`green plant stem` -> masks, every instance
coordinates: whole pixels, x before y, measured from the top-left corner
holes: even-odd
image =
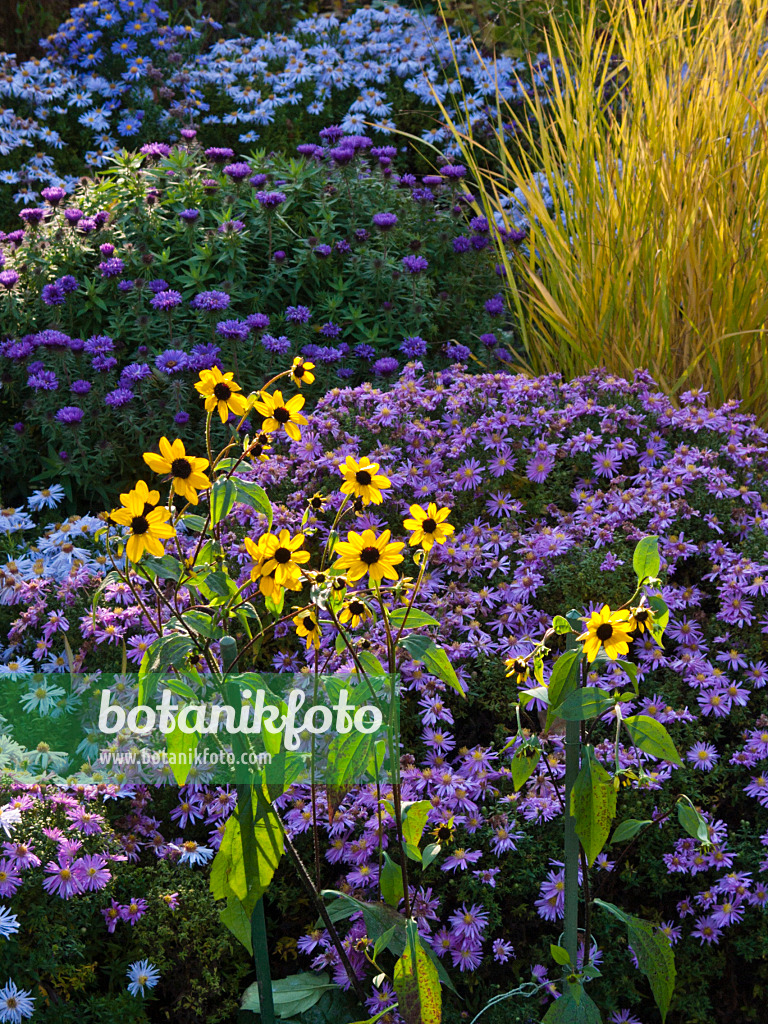
[[[579,771],[580,759],[580,748],[579,725],[577,721],[566,721],[565,758],[564,855],[565,870],[564,881],[564,942],[574,970],[577,959],[579,884],[578,880],[579,842],[575,829],[575,820],[570,813],[572,789]],[[576,644],[574,634],[568,634],[566,641],[566,649],[572,649]]]

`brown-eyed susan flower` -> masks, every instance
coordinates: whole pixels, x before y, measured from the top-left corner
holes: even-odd
[[[269,457],[267,453],[271,450],[270,438],[268,434],[264,432],[260,432],[245,448],[245,454],[253,460],[268,461]]]
[[[307,420],[299,411],[306,401],[302,395],[295,395],[285,402],[281,391],[276,391],[272,394],[262,391],[260,396],[261,400],[254,403],[254,408],[265,418],[262,425],[264,432],[271,433],[277,431],[282,427],[290,438],[296,441],[300,440],[301,436],[299,425],[306,425]]]
[[[192,504],[198,504],[197,490],[203,490],[211,487],[211,482],[203,472],[209,465],[208,459],[187,456],[182,440],[176,439],[172,444],[166,437],[162,437],[159,442],[160,454],[149,452],[143,454],[144,461],[155,473],[171,475],[173,490]]]
[[[594,662],[602,646],[609,660],[616,660],[618,656],[628,653],[628,645],[631,641],[629,619],[631,613],[627,610],[612,611],[606,603],[601,610],[592,613],[586,623],[586,630],[577,639],[584,642],[584,649],[588,662]]]
[[[315,369],[315,364],[304,360],[300,357],[296,357],[293,362],[291,370],[291,378],[300,388],[303,383],[311,384],[315,381],[315,376],[311,371]]]
[[[378,504],[382,503],[382,490],[389,488],[391,484],[387,477],[379,473],[379,464],[372,462],[364,455],[358,463],[352,456],[348,456],[343,464],[339,466],[339,471],[344,478],[344,482],[341,486],[342,493],[361,499],[364,505],[371,503]]]
[[[234,381],[232,372],[223,374],[216,365],[211,368],[200,371],[199,380],[194,386],[197,391],[205,398],[205,412],[212,412],[217,410],[223,423],[227,422],[230,411],[240,417],[244,416],[248,409],[248,403],[244,395],[238,393],[243,389]]]
[[[299,567],[310,560],[310,552],[300,550],[305,540],[303,533],[291,538],[288,529],[282,529],[279,535],[267,534],[260,539],[259,547],[263,555],[264,560],[261,570],[262,575],[266,576],[274,573],[275,582],[282,587],[286,579],[299,576],[300,571]]]
[[[339,620],[342,624],[349,623],[352,628],[356,628],[360,625],[368,620],[372,617],[370,610],[365,603],[357,598],[351,598],[344,606],[339,616]]]
[[[530,673],[528,662],[519,656],[505,660],[505,666],[507,670],[506,677],[514,679],[517,685],[522,685],[526,680]]]
[[[320,639],[320,629],[317,620],[313,611],[309,610],[300,613],[293,618],[293,622],[296,627],[296,631],[298,636],[306,639],[307,650],[311,646],[319,647]]]
[[[327,499],[326,497],[316,492],[309,500],[308,504],[311,510],[316,513],[321,511]]]
[[[385,578],[396,580],[398,576],[394,566],[403,561],[401,552],[405,545],[403,542],[390,543],[390,531],[386,530],[377,538],[374,532],[369,529],[360,534],[350,531],[346,542],[341,541],[337,542],[335,551],[340,556],[334,565],[335,569],[345,571],[350,582],[359,581],[367,572],[373,582],[378,582]]]
[[[293,572],[282,572],[282,583],[278,583],[276,579],[276,568],[270,572],[264,573],[264,567],[268,557],[264,542],[266,537],[261,537],[257,543],[250,538],[246,536],[244,543],[246,550],[253,560],[250,570],[250,578],[254,583],[258,583],[260,592],[264,597],[279,600],[283,588],[290,590],[301,590],[301,581],[298,566],[294,566]]]
[[[428,552],[434,544],[444,544],[448,536],[454,532],[454,526],[445,521],[450,514],[450,510],[446,507],[438,509],[435,503],[431,501],[426,510],[415,504],[409,507],[412,518],[404,520],[403,524],[406,529],[413,532],[408,543],[412,546],[419,544]]]
[[[119,496],[123,507],[112,511],[109,516],[113,522],[130,528],[130,534],[126,546],[126,555],[130,561],[138,562],[145,552],[161,558],[165,552],[161,540],[173,537],[177,531],[167,521],[172,513],[166,508],[159,505],[159,491],[150,491],[145,481],[139,481],[134,489]]]
[[[630,616],[628,622],[628,629],[632,632],[644,633],[646,629],[650,629],[653,618],[652,610],[646,606],[639,606],[630,609]]]

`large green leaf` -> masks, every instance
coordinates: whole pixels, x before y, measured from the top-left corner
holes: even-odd
[[[635,954],[641,971],[648,977],[653,995],[664,1022],[673,996],[676,975],[674,956],[669,939],[663,932],[655,928],[648,922],[628,914],[612,904],[595,898],[594,903],[606,910],[626,925],[628,942]]]
[[[283,1020],[290,1020],[307,1011],[318,1002],[324,992],[337,987],[325,973],[317,974],[307,972],[271,981],[275,1013]],[[260,1004],[258,990],[258,985],[255,981],[246,990],[242,998],[241,1009],[260,1014]]]
[[[258,512],[262,513],[266,516],[269,530],[271,530],[273,516],[271,503],[264,489],[255,483],[243,480],[239,478],[234,478],[234,483],[236,490],[236,500],[248,505]]]
[[[539,762],[541,755],[541,749],[528,746],[522,746],[514,755],[510,765],[514,788],[517,792],[531,775]]]
[[[542,1020],[542,1024],[602,1024],[602,1019],[597,1006],[588,994],[581,988],[577,1002],[571,991],[567,991],[552,1003]]]
[[[222,923],[241,942],[252,956],[253,950],[251,936],[251,925],[250,918],[239,899],[231,895],[226,897],[226,906],[220,911],[219,916]]]
[[[403,897],[404,890],[401,867],[392,860],[386,852],[383,852],[383,864],[380,879],[381,894],[387,904],[392,907],[396,908]]]
[[[255,864],[245,865],[243,851],[240,821],[235,813],[229,817],[219,850],[212,864],[210,883],[210,888],[215,900],[235,896],[241,901],[247,914],[251,914],[256,903],[268,888],[283,852],[284,840],[276,813],[270,809],[254,824],[256,853]]]
[[[599,717],[615,705],[615,700],[602,689],[595,687],[584,687],[571,692],[557,708],[552,710],[553,714],[567,721],[581,721]]]
[[[428,800],[420,800],[409,805],[405,810],[402,826],[403,837],[408,845],[418,847],[422,837],[429,813],[432,808],[432,803]]]
[[[421,661],[430,673],[435,675],[463,697],[465,697],[464,691],[452,666],[445,651],[437,647],[430,639],[417,635],[402,637],[399,643],[410,655],[414,660]]]
[[[687,796],[682,795],[678,798],[677,807],[678,821],[688,834],[702,842],[709,842],[709,830],[706,822]]]
[[[184,785],[193,762],[193,758],[199,742],[199,737],[197,733],[186,733],[179,728],[178,719],[178,714],[174,720],[174,727],[166,736],[166,743],[172,771],[178,786]]]
[[[617,826],[611,838],[611,843],[624,842],[632,838],[643,828],[648,825],[653,823],[652,820],[630,819],[626,819]]]
[[[592,747],[586,746],[581,769],[575,781],[571,794],[571,814],[575,819],[575,830],[582,844],[590,867],[604,847],[609,835],[612,821],[616,812],[616,794],[611,777],[595,758]]]
[[[652,635],[658,644],[663,647],[662,639],[664,632],[669,620],[669,608],[660,596],[653,595],[648,600],[648,604],[652,611],[653,615],[649,628]]]
[[[440,1024],[442,1018],[440,981],[436,967],[420,943],[415,921],[407,921],[406,926],[406,946],[402,955],[395,964],[394,973],[394,985],[398,998],[398,1011],[407,1024]]]
[[[550,728],[555,717],[554,708],[563,702],[570,693],[577,688],[579,680],[580,665],[579,658],[582,650],[576,648],[565,652],[559,657],[553,666],[548,686],[549,702],[549,708],[547,713],[546,728]]]
[[[649,536],[640,540],[635,549],[633,556],[633,566],[639,583],[650,578],[658,578],[660,570],[660,560],[657,536]]]
[[[660,759],[682,766],[682,762],[671,738],[665,727],[652,716],[636,715],[625,718],[623,722],[634,744],[646,753]]]
[[[389,613],[389,620],[392,625],[398,628],[405,623],[407,628],[420,628],[428,626],[439,626],[439,622],[435,618],[423,611],[413,608],[399,607]]]
[[[210,494],[210,512],[211,526],[215,526],[227,516],[234,505],[238,492],[235,482],[229,478],[220,478],[214,482]]]
[[[150,646],[142,657],[138,675],[138,704],[147,704],[154,691],[149,688],[157,683],[156,677],[166,669],[183,661],[193,648],[194,644],[189,638],[173,634],[158,637]]]
[[[351,732],[335,735],[329,744],[325,782],[330,785],[347,785],[360,781],[366,774],[369,760],[374,750],[376,739],[376,733],[365,734],[353,729]]]

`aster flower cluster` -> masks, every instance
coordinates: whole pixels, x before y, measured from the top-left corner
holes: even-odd
[[[168,14],[152,0],[131,0],[130,4],[98,0],[75,8],[56,33],[42,41],[44,56],[19,63],[14,55],[3,55],[0,91],[5,107],[0,124],[5,152],[15,158],[0,180],[14,191],[14,201],[30,205],[39,202],[41,184],[57,203],[61,190],[72,192],[77,178],[57,172],[57,152],[70,144],[72,117],[90,134],[91,146],[82,156],[86,165],[100,168],[126,143],[138,144],[151,160],[164,156],[164,146],[147,138],[147,126],[161,124],[171,134],[194,122],[219,149],[222,132],[231,141],[251,143],[261,138],[270,149],[283,141],[285,119],[302,117],[312,129],[336,120],[348,134],[372,130],[383,141],[397,129],[396,100],[403,96],[411,117],[421,111],[421,138],[451,154],[456,144],[440,120],[436,99],[464,102],[476,134],[494,123],[497,90],[506,101],[519,100],[534,83],[548,81],[552,71],[544,54],[535,55],[532,65],[500,56],[493,77],[483,65],[470,38],[446,32],[439,20],[392,4],[384,9],[360,8],[345,19],[325,14],[300,20],[290,34],[219,41],[203,51],[201,39],[207,27],[223,28],[205,17],[186,24],[167,25]],[[232,179],[245,175],[237,161],[228,162]],[[29,146],[37,155],[28,159]]]
[[[300,355],[316,364],[321,383],[392,377],[406,359],[417,356],[437,366],[468,359],[473,350],[485,366],[507,358],[512,320],[498,292],[499,282],[490,253],[477,245],[459,253],[449,240],[489,239],[489,227],[472,216],[475,206],[447,172],[461,168],[448,163],[431,186],[430,217],[424,220],[416,177],[390,175],[386,156],[364,136],[348,136],[339,130],[328,133],[301,163],[274,158],[257,161],[266,173],[252,176],[255,186],[226,174],[231,156],[204,155],[193,140],[170,155],[185,171],[179,174],[167,161],[142,167],[143,157],[127,158],[125,174],[153,203],[138,209],[122,187],[102,186],[95,206],[88,187],[76,196],[78,207],[56,204],[41,227],[0,237],[13,281],[7,281],[8,301],[0,305],[0,355],[13,382],[4,411],[8,426],[0,452],[4,464],[33,466],[51,458],[80,491],[100,487],[99,478],[123,470],[142,441],[143,421],[135,409],[160,387],[159,427],[167,431],[188,424],[187,439],[197,422],[185,399],[196,373],[227,360],[255,376],[272,367],[277,356]],[[212,246],[217,258],[194,281],[181,270],[190,246]],[[323,213],[327,243],[301,233],[325,206],[328,188],[345,197],[331,217]],[[170,261],[161,278],[147,252],[157,231],[169,232]],[[268,178],[286,198],[279,221],[264,203],[262,185]],[[351,162],[340,169],[331,154],[348,147]],[[214,183],[203,198],[198,191],[201,180]],[[58,266],[58,276],[49,281],[51,264]]]

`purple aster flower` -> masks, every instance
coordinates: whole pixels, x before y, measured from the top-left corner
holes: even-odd
[[[28,208],[23,210],[19,213],[19,217],[27,224],[32,226],[36,226],[43,220],[46,215],[46,210],[42,208]]]
[[[264,330],[270,326],[270,318],[268,315],[261,313],[253,313],[246,317],[245,322],[253,333],[257,333]],[[304,307],[296,307],[300,309]]]
[[[554,457],[548,454],[533,456],[526,468],[526,474],[527,478],[534,482],[539,483],[544,482],[553,468],[555,463]]]
[[[324,336],[330,338],[337,338],[341,333],[341,327],[331,321],[329,321],[320,328],[320,333]]]
[[[427,269],[429,264],[425,257],[417,255],[407,255],[401,259],[402,265],[407,272],[414,275],[422,272]]]
[[[454,252],[459,254],[472,250],[472,245],[471,240],[462,234],[461,236],[455,237],[452,241],[452,245]]]
[[[261,188],[267,181],[268,175],[263,173],[259,173],[249,178],[249,183],[255,188]]]
[[[465,363],[468,361],[470,354],[470,350],[467,346],[454,342],[449,342],[446,346],[447,357],[456,362]]]
[[[86,380],[78,379],[73,382],[70,387],[70,391],[75,394],[81,395],[86,394],[92,389],[92,383]]]
[[[240,220],[226,220],[217,229],[219,234],[238,234],[243,231],[245,227],[245,223]]]
[[[62,289],[66,295],[77,291],[79,286],[77,281],[73,275],[64,275],[56,282]]]
[[[162,353],[155,359],[155,365],[158,370],[169,375],[181,372],[187,369],[189,361],[186,353],[181,350],[170,349]]]
[[[103,335],[91,335],[84,344],[84,349],[88,354],[95,355],[101,355],[111,353],[114,349],[114,342],[109,336]]]
[[[174,422],[178,425],[185,425],[189,421],[190,417],[186,411],[180,410],[175,414],[174,418]]]
[[[504,311],[504,302],[502,294],[497,294],[485,302],[484,306],[487,312],[492,316],[496,316],[501,315]]]
[[[305,324],[311,320],[311,312],[309,308],[302,305],[290,306],[285,310],[285,320],[292,323]],[[254,314],[257,316],[261,314]]]
[[[260,205],[268,209],[272,209],[286,202],[287,197],[283,192],[275,191],[257,191],[256,197]]]
[[[76,226],[83,217],[84,215],[83,211],[79,209],[73,208],[64,211],[64,217],[72,227]]]
[[[314,247],[313,252],[316,256],[321,258],[325,258],[329,256],[332,251],[330,246],[326,244],[319,244]]]
[[[334,244],[334,248],[338,253],[345,254],[351,252],[351,245],[344,239],[339,239]]]
[[[319,137],[325,141],[325,142],[332,143],[344,136],[344,130],[338,125],[331,125],[324,128],[319,131]]]
[[[318,159],[323,155],[323,148],[315,144],[309,143],[297,145],[297,151],[300,155]]]
[[[188,141],[190,141],[196,138],[197,133],[196,129],[188,128],[182,128],[180,132],[181,137]]]
[[[409,359],[416,359],[426,355],[427,349],[427,342],[419,336],[405,337],[400,347],[400,351]]]
[[[206,194],[211,195],[216,192],[219,187],[219,182],[214,179],[203,179],[202,184]]]
[[[398,372],[399,367],[399,363],[397,359],[390,356],[386,356],[376,360],[373,367],[374,373],[378,376],[389,376]],[[359,355],[359,345],[357,349]]]
[[[215,365],[222,367],[219,360],[220,354],[220,347],[213,343],[201,343],[194,346],[191,352],[188,360],[190,369],[198,371],[204,369],[209,369]]]
[[[199,293],[190,301],[190,307],[196,310],[215,311],[227,309],[230,303],[230,297],[225,292],[213,290]]]
[[[485,333],[480,335],[479,339],[481,343],[488,347],[492,347],[498,343],[497,336],[493,333]]]
[[[118,277],[124,272],[125,268],[124,260],[115,257],[107,260],[99,264],[99,270],[102,277],[107,278]]]
[[[151,142],[140,147],[140,153],[153,159],[158,160],[162,158],[170,156],[171,149],[167,144],[156,142]]]
[[[333,148],[329,151],[329,155],[336,165],[343,166],[349,164],[355,159],[355,151],[351,146],[343,145]]]
[[[65,198],[67,194],[65,189],[58,186],[50,186],[42,190],[41,193],[42,198],[54,208],[58,206],[61,201]]]
[[[54,371],[41,370],[37,373],[30,375],[27,381],[27,385],[35,390],[52,391],[58,389],[58,380]]]
[[[366,343],[358,343],[355,347],[355,354],[360,358],[369,362],[375,356],[375,349],[370,345]]]
[[[711,744],[701,742],[697,742],[691,747],[686,756],[688,761],[692,763],[694,767],[706,771],[710,771],[714,769],[717,761],[720,756],[715,747]]]
[[[356,240],[360,242],[366,241],[369,237],[369,233],[366,228],[355,229],[354,235]]]
[[[104,402],[109,406],[114,407],[122,407],[131,401],[134,397],[134,393],[128,388],[119,387],[105,394]]]
[[[233,181],[242,181],[250,175],[251,170],[248,164],[244,162],[236,162],[226,165],[223,169],[223,173]]]
[[[373,215],[372,220],[373,224],[382,231],[388,231],[398,222],[398,218],[396,214],[389,212],[381,212]]]
[[[150,301],[150,304],[153,309],[167,311],[179,306],[182,302],[182,296],[178,291],[171,289],[156,293]]]
[[[179,218],[188,223],[194,223],[200,216],[200,211],[194,208],[191,208],[180,211]]]
[[[220,163],[224,163],[234,157],[234,152],[232,149],[224,147],[210,147],[205,150],[205,157],[213,162]]]
[[[82,217],[77,223],[77,229],[82,234],[87,235],[97,230],[99,226],[97,221],[95,218],[87,217]]]
[[[55,419],[62,424],[71,425],[79,423],[83,418],[84,415],[83,410],[75,406],[65,406],[58,410],[55,415]]]
[[[221,337],[229,341],[245,340],[250,332],[250,326],[247,322],[234,319],[227,319],[229,320],[219,321],[216,326],[216,333]]]
[[[128,292],[134,289],[135,284],[134,280],[130,279],[122,279],[118,284],[118,290],[124,293]]]
[[[0,272],[0,285],[1,285],[10,291],[15,286],[19,279],[19,274],[14,270],[5,270]]]
[[[41,293],[41,297],[44,304],[51,306],[63,305],[66,300],[65,293],[58,282],[53,282],[44,286]]]
[[[290,340],[285,334],[278,337],[274,337],[269,334],[264,334],[261,340],[261,342],[266,351],[276,354],[284,354],[290,350],[291,346]]]
[[[125,366],[121,372],[119,380],[119,385],[123,387],[131,387],[153,375],[150,367],[145,363],[130,363]]]
[[[147,286],[154,295],[170,289],[168,282],[163,279],[154,279],[149,281]]]
[[[492,947],[494,960],[500,963],[506,963],[510,958],[515,958],[514,947],[511,943],[499,938],[494,941]]]
[[[465,177],[467,173],[467,169],[463,165],[457,164],[443,166],[440,171],[441,175],[450,179],[459,179]]]
[[[286,258],[286,252],[282,250],[276,250],[273,255],[273,261],[279,263],[283,262]]]

